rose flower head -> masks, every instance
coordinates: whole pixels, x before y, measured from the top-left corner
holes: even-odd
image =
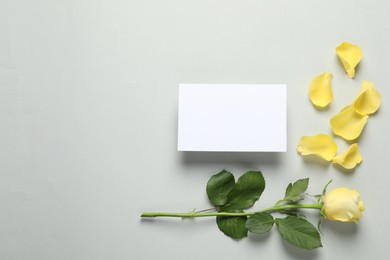
[[[335,220],[343,222],[353,222],[357,223],[358,218],[362,217],[362,213],[364,210],[364,205],[362,200],[360,200],[360,195],[358,191],[354,189],[342,188],[336,188],[324,196],[323,200],[324,204],[322,209],[324,214],[327,219],[331,220]]]

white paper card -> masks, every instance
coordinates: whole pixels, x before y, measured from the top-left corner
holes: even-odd
[[[276,85],[234,84],[180,84],[179,91],[178,140],[178,151],[231,151],[254,152],[285,152],[287,140],[286,117],[286,85],[280,84]]]

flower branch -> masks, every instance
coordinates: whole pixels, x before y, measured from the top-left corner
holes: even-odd
[[[275,206],[258,211],[252,212],[243,212],[239,213],[229,212],[216,212],[202,213],[202,211],[194,212],[183,213],[171,212],[146,212],[142,213],[141,217],[147,217],[151,218],[158,217],[171,217],[190,218],[201,217],[224,216],[232,216],[236,217],[249,216],[253,215],[257,213],[261,213],[268,212],[266,213],[277,212],[285,212],[286,210],[307,209],[322,209],[324,203],[316,203],[314,204],[299,204],[291,205]]]
[[[283,239],[298,247],[306,249],[314,249],[322,246],[319,231],[315,226],[305,219],[304,213],[299,209],[311,209],[320,211],[320,217],[318,228],[323,218],[345,222],[356,222],[362,215],[364,209],[363,202],[360,200],[358,191],[345,188],[337,188],[326,195],[326,190],[329,183],[325,186],[321,194],[315,195],[316,203],[300,203],[304,198],[309,182],[308,178],[299,180],[288,185],[286,189],[284,198],[276,202],[274,206],[257,211],[245,212],[244,210],[253,206],[255,202],[259,199],[265,188],[265,181],[260,171],[249,171],[242,175],[236,182],[234,176],[230,172],[222,171],[211,177],[207,184],[206,190],[209,200],[213,204],[214,208],[198,211],[193,211],[185,213],[169,212],[148,212],[142,213],[141,217],[145,218],[168,217],[186,218],[209,217],[216,217],[217,227],[226,235],[235,239],[240,239],[247,236],[248,232],[259,234],[263,234],[271,230],[274,225],[278,226],[278,230]],[[276,212],[288,215],[286,218],[274,218],[271,214]]]

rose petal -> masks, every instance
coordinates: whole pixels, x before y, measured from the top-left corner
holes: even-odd
[[[347,42],[343,42],[338,46],[336,48],[336,52],[340,59],[346,71],[349,78],[353,78],[355,75],[355,68],[358,64],[362,58],[363,54],[361,48],[353,44]]]
[[[324,134],[318,134],[320,135],[312,136],[303,136],[300,140],[297,147],[297,152],[303,155],[316,155],[326,160],[326,161],[330,161],[336,154],[337,150],[337,146],[332,137]]]
[[[367,115],[375,113],[379,108],[381,104],[381,95],[378,90],[374,88],[374,84],[371,82],[364,80],[362,83],[361,89],[359,94],[355,101],[354,101],[353,105],[357,113],[361,114],[362,115]]]
[[[357,143],[354,143],[344,152],[332,158],[332,162],[338,164],[347,169],[352,169],[358,164],[362,161],[362,156],[359,151]]]
[[[367,122],[368,117],[367,115],[363,116],[356,112],[353,105],[344,108],[337,114],[331,118],[330,123],[334,134],[338,135],[346,140],[350,141],[354,140],[359,137],[364,127]]]
[[[328,72],[325,72],[313,78],[310,84],[309,95],[310,99],[313,104],[318,107],[326,107],[331,102],[333,97],[332,93],[331,84],[332,74]]]

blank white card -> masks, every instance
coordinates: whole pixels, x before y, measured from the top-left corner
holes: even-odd
[[[264,85],[254,84],[180,84],[179,89],[178,139],[178,151],[205,151],[280,152],[285,152],[287,144],[286,113],[286,85],[278,84],[268,84]]]

